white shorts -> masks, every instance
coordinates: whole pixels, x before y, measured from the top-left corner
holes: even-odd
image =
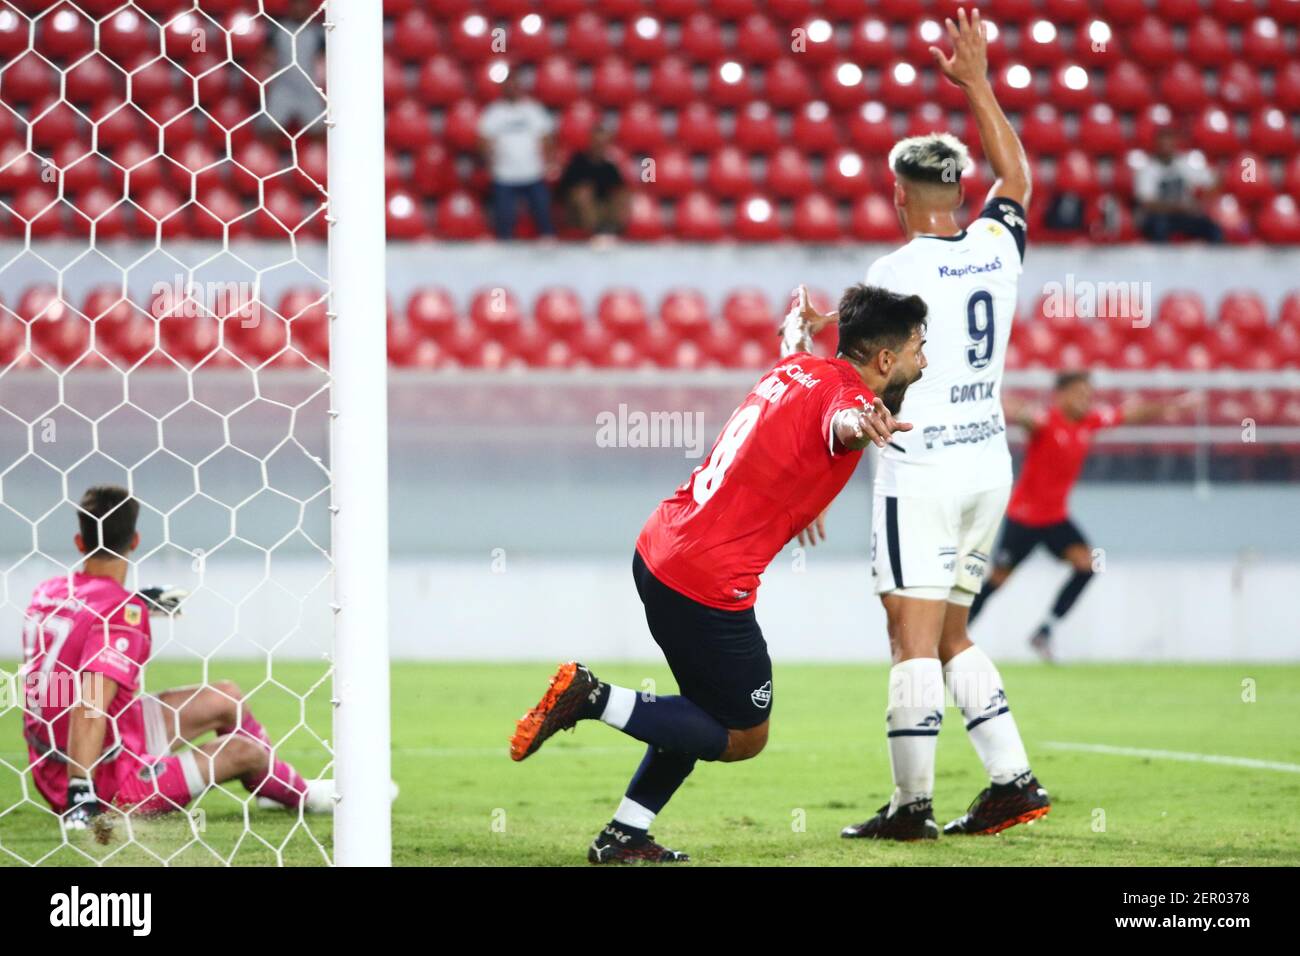
[[[983,586],[995,540],[1011,492],[1009,485],[953,498],[874,495],[872,537],[872,570],[876,594],[895,593],[968,605]]]

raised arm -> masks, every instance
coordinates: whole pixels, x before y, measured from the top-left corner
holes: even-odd
[[[810,352],[812,348],[812,338],[821,328],[830,323],[838,321],[838,311],[833,311],[826,314],[820,314],[811,303],[807,287],[801,284],[796,291],[789,311],[783,320],[779,330],[781,342],[780,353],[782,357],[797,352]]]
[[[987,41],[978,9],[972,10],[969,20],[964,8],[958,10],[957,24],[950,18],[945,21],[955,51],[950,58],[937,47],[931,47],[930,51],[942,73],[965,92],[973,116],[983,149],[996,178],[987,198],[1007,197],[1027,209],[1032,187],[1028,161],[1020,140],[998,103],[987,75]]]

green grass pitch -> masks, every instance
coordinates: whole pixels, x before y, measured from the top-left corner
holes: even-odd
[[[1054,812],[1036,824],[989,838],[949,838],[930,844],[878,845],[838,838],[841,826],[868,817],[887,797],[890,772],[882,729],[887,668],[877,665],[777,665],[772,732],[768,749],[755,760],[735,765],[701,764],[656,823],[655,835],[703,865],[1300,865],[1300,734],[1300,665],[1169,665],[1005,666],[1006,688],[1039,777],[1054,797]],[[505,746],[515,718],[539,697],[552,667],[545,663],[498,665],[399,663],[393,669],[393,767],[402,792],[393,810],[394,863],[415,865],[582,865],[586,844],[608,818],[644,748],[607,727],[593,722],[558,737],[522,765],[509,761]],[[136,837],[156,855],[186,864],[263,863],[320,864],[331,847],[330,821],[311,817],[306,827],[284,812],[247,809],[231,795],[214,791],[202,799],[203,847],[181,817],[142,823]],[[143,849],[122,843],[62,845],[53,819],[23,799],[18,769],[25,765],[16,710],[0,715],[0,859],[12,865],[19,857],[66,865],[104,858],[109,864],[149,862]],[[941,823],[960,813],[985,782],[956,711],[950,708],[939,744],[935,805]],[[265,684],[250,701],[277,740],[300,721],[296,697]],[[672,693],[672,680],[662,664],[604,666],[588,661],[602,678],[639,689],[650,678],[662,693]],[[1054,746],[1062,742],[1269,761],[1261,767],[1082,751]],[[284,753],[310,776],[325,767],[325,751],[302,726],[284,743]],[[304,691],[322,678],[322,664],[276,663],[274,677],[294,692]],[[304,720],[322,739],[330,736],[328,695],[323,687],[308,698]],[[149,685],[160,688],[198,679],[193,668],[162,662],[150,666]],[[265,672],[258,664],[211,667],[211,674],[255,688]]]

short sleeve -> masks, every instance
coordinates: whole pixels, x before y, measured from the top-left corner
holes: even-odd
[[[140,680],[140,673],[149,653],[150,639],[144,629],[124,624],[122,612],[109,617],[107,625],[98,621],[91,625],[83,645],[82,657],[78,669],[83,672],[99,673],[130,691],[138,690]]]
[[[1015,242],[1021,261],[1023,261],[1026,247],[1027,226],[1026,213],[1020,203],[1006,197],[995,196],[987,202],[977,218],[994,220],[1008,230]]]
[[[500,110],[490,106],[480,115],[477,126],[477,132],[480,137],[486,139],[494,135],[496,131],[497,120],[500,115]]]
[[[1137,168],[1134,173],[1134,197],[1141,202],[1152,202],[1158,199],[1160,174],[1155,166],[1148,161]]]
[[[820,409],[820,432],[832,455],[842,454],[851,450],[837,443],[832,428],[834,417],[842,410],[864,408],[871,404],[876,396],[863,384],[854,384],[843,380],[829,388]]]
[[[899,290],[895,287],[894,272],[887,256],[883,256],[874,261],[868,269],[866,277],[866,284],[897,292]]]
[[[533,124],[537,134],[543,136],[548,135],[552,132],[554,125],[552,118],[547,109],[539,104],[533,104]]]

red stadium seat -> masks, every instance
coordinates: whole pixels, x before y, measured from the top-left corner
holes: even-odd
[[[823,195],[815,193],[803,196],[795,206],[792,231],[795,238],[802,241],[819,242],[835,241],[841,237],[842,232],[835,203]]]
[[[557,137],[559,142],[566,150],[584,150],[590,141],[592,133],[601,119],[601,112],[588,100],[575,100],[566,107],[560,118],[557,129]]]
[[[659,148],[665,141],[665,136],[660,120],[660,112],[654,105],[642,100],[637,100],[628,104],[620,114],[615,134],[615,139],[619,146],[630,152],[651,152]]]
[[[849,55],[860,64],[884,63],[895,56],[888,23],[876,16],[868,15],[858,20],[854,25],[849,42]]]
[[[1285,168],[1284,177],[1284,184],[1287,191],[1293,198],[1300,199],[1300,155],[1297,155],[1288,162]]]
[[[821,101],[813,101],[806,104],[794,115],[791,131],[791,139],[802,149],[810,153],[826,152],[835,148],[840,142],[840,133],[833,116],[827,104]]]
[[[1220,303],[1218,313],[1218,323],[1231,325],[1244,336],[1262,336],[1267,334],[1269,326],[1268,310],[1262,298],[1256,292],[1237,290],[1227,294]]]
[[[638,95],[634,70],[627,62],[617,56],[610,56],[602,60],[593,71],[591,89],[593,98],[599,103],[608,107],[616,107]]]
[[[867,155],[883,155],[888,153],[896,139],[889,112],[882,103],[873,101],[864,104],[853,113],[848,123],[848,135],[851,142]]]
[[[1050,90],[1050,96],[1053,103],[1059,107],[1069,110],[1082,110],[1097,100],[1097,92],[1093,85],[1091,75],[1085,67],[1073,62],[1065,62],[1055,69],[1052,75]]]
[[[578,14],[567,22],[566,41],[566,51],[580,62],[594,62],[609,53],[612,46],[609,35],[609,28],[601,14],[588,10]]]
[[[1281,110],[1274,107],[1265,107],[1256,112],[1251,118],[1250,127],[1250,141],[1252,148],[1263,154],[1270,156],[1291,156],[1297,151],[1298,144],[1291,118]]]
[[[538,100],[549,107],[559,108],[580,97],[580,87],[577,69],[569,58],[559,55],[553,55],[545,58],[538,66],[534,81],[534,94]]]
[[[1029,109],[1039,100],[1033,87],[1032,74],[1028,67],[1019,62],[1009,62],[994,72],[993,84],[1000,103],[1006,109],[1014,111]]]
[[[1209,97],[1202,71],[1186,61],[1180,60],[1170,65],[1159,79],[1159,93],[1161,100],[1177,110],[1184,111],[1198,110],[1207,104]]]
[[[1214,18],[1225,24],[1241,25],[1255,17],[1258,9],[1255,0],[1211,0],[1210,5]]]
[[[596,310],[596,317],[599,324],[606,332],[618,339],[634,342],[644,336],[649,329],[648,313],[640,293],[636,289],[616,287],[607,290],[599,300]]]
[[[1021,123],[1021,137],[1026,150],[1031,154],[1040,154],[1055,155],[1065,150],[1069,144],[1064,124],[1054,107],[1047,104],[1040,104]]]
[[[1258,17],[1250,22],[1242,31],[1242,52],[1247,62],[1258,68],[1276,68],[1286,63],[1291,55],[1288,50],[1281,30],[1276,20],[1269,17]]]
[[[656,241],[663,238],[666,231],[659,203],[653,196],[644,191],[633,191],[630,197],[627,223],[624,230],[625,237],[634,241]]]
[[[1257,214],[1256,227],[1260,238],[1267,242],[1281,244],[1293,244],[1300,243],[1300,212],[1295,199],[1288,195],[1275,196]]]
[[[731,290],[722,306],[722,318],[730,330],[740,336],[758,341],[770,347],[778,327],[777,318],[765,294],[759,288],[740,288]]]
[[[1105,103],[1097,103],[1090,107],[1080,119],[1077,141],[1081,148],[1096,155],[1112,156],[1122,152],[1127,144],[1127,138],[1113,109]]]
[[[884,66],[881,75],[879,94],[882,100],[889,106],[910,108],[918,105],[924,100],[925,94],[922,82],[922,76],[911,63],[904,61],[897,61]],[[844,83],[844,77],[839,77],[845,89],[854,91],[854,97],[845,105],[855,105],[866,100],[866,91],[860,79],[853,87]],[[856,64],[845,64],[840,68],[849,67],[856,71]]]
[[[737,107],[755,98],[756,92],[752,75],[740,62],[732,60],[716,64],[709,73],[708,96],[710,101],[721,106]]]
[[[736,40],[736,55],[747,63],[765,65],[770,64],[788,52],[789,36],[779,31],[769,18],[759,13],[753,13],[742,20],[737,29]]]
[[[724,233],[721,216],[714,198],[706,192],[696,191],[687,195],[676,206],[676,233],[679,238],[696,241],[712,241],[721,238]]]
[[[696,63],[708,65],[725,56],[728,52],[721,25],[708,12],[696,11],[682,22],[680,46],[683,53]]]
[[[1145,71],[1131,60],[1121,60],[1107,71],[1105,86],[1106,102],[1117,110],[1124,112],[1144,109],[1151,105],[1155,99],[1153,88]]]
[[[737,148],[728,146],[716,151],[709,160],[707,179],[711,192],[718,196],[729,198],[737,197],[751,190],[754,185],[746,156]]]
[[[517,297],[510,290],[499,287],[481,289],[471,299],[468,310],[468,317],[473,326],[489,340],[498,342],[508,349],[517,348],[524,330],[523,312]]]
[[[801,151],[792,146],[782,146],[768,160],[766,176],[766,187],[775,196],[782,199],[794,199],[805,195],[815,189],[810,165]]]
[[[775,115],[766,102],[756,100],[737,112],[733,137],[734,143],[739,147],[752,153],[768,153],[777,148],[784,140]]]
[[[860,154],[848,149],[841,149],[827,157],[823,177],[826,190],[839,198],[854,199],[871,192],[871,178],[867,163]]]
[[[435,106],[449,105],[465,96],[467,85],[465,76],[459,64],[448,56],[436,55],[427,60],[419,72],[417,83],[417,89],[422,100],[427,104]]]
[[[461,319],[449,292],[441,286],[416,288],[408,298],[405,311],[407,324],[422,337],[444,344],[450,343],[458,330]]]
[[[852,210],[851,231],[855,238],[870,242],[894,242],[900,238],[900,228],[896,212],[891,202],[881,195],[866,195],[854,202]]]
[[[1205,15],[1198,18],[1188,30],[1187,41],[1187,55],[1195,63],[1203,67],[1215,67],[1228,61],[1232,56],[1232,48],[1227,32],[1220,22],[1212,17]]]
[[[467,191],[458,189],[445,196],[439,201],[435,218],[438,235],[443,238],[453,240],[465,240],[482,238],[488,234],[486,219],[476,198]]]
[[[689,104],[678,114],[676,139],[689,149],[698,152],[710,152],[725,143],[718,117],[712,106],[705,102],[696,101]]]
[[[1210,198],[1207,213],[1220,228],[1226,241],[1230,243],[1246,243],[1253,240],[1252,222],[1247,212],[1235,196],[1225,193]]]
[[[650,189],[657,194],[669,197],[682,196],[694,187],[694,178],[690,156],[685,150],[678,146],[668,145],[654,155],[654,178],[650,184]]]
[[[1058,161],[1055,180],[1056,189],[1060,192],[1077,194],[1089,201],[1096,196],[1101,189],[1096,168],[1087,153],[1077,149],[1072,149],[1064,154]]]
[[[696,95],[693,74],[689,65],[681,58],[674,56],[667,56],[658,62],[652,70],[650,82],[650,95],[659,103],[666,106],[681,106],[691,101]]]
[[[1219,71],[1218,96],[1224,106],[1233,111],[1242,112],[1257,108],[1265,103],[1266,98],[1258,71],[1239,60],[1230,63]]]
[[[622,50],[625,56],[639,63],[653,63],[663,58],[668,53],[668,46],[662,21],[653,13],[646,11],[629,24],[624,37]]]
[[[770,64],[766,70],[766,82],[765,89],[767,101],[779,108],[795,109],[815,98],[811,82],[802,68],[791,59],[781,58]]]
[[[585,312],[580,299],[572,289],[561,287],[549,287],[540,293],[534,305],[534,321],[542,334],[551,339],[575,343],[581,338],[587,327]]]
[[[1289,63],[1275,74],[1275,84],[1274,99],[1278,107],[1293,112],[1300,111],[1300,60]],[[1300,0],[1296,2],[1300,6]]]
[[[1047,19],[1037,19],[1026,26],[1020,42],[1019,54],[1023,61],[1032,66],[1047,66],[1061,62],[1066,54],[1056,24]]]
[[[386,134],[386,141],[399,149],[408,150],[418,149],[432,142],[434,137],[428,110],[413,100],[406,99],[388,108],[385,120]]]
[[[1133,58],[1141,64],[1150,68],[1159,68],[1173,60],[1176,55],[1176,48],[1173,32],[1165,21],[1153,14],[1143,17],[1135,27],[1125,31],[1126,46]],[[1202,62],[1193,51],[1189,49],[1192,58],[1198,62]]]
[[[394,25],[392,36],[392,47],[397,56],[408,62],[421,62],[438,53],[443,45],[438,27],[432,18],[421,9],[412,9],[400,17]]]
[[[1117,30],[1103,17],[1096,17],[1078,26],[1073,51],[1075,58],[1085,65],[1092,67],[1105,67],[1113,63],[1122,52]]]
[[[1200,113],[1192,129],[1192,139],[1196,146],[1210,156],[1221,157],[1240,150],[1242,145],[1234,130],[1231,116],[1217,106],[1210,106]],[[1269,152],[1260,143],[1253,143],[1261,152]]]
[[[660,305],[659,316],[664,328],[679,340],[702,341],[712,329],[712,325],[708,303],[702,293],[694,289],[673,289],[666,294]]]
[[[780,238],[783,232],[776,205],[769,197],[758,194],[750,194],[737,201],[735,211],[735,220],[732,232],[737,239],[744,241],[770,241]]]
[[[1196,292],[1168,292],[1159,303],[1155,323],[1172,326],[1188,343],[1202,340],[1208,332],[1208,324],[1204,302]]]

